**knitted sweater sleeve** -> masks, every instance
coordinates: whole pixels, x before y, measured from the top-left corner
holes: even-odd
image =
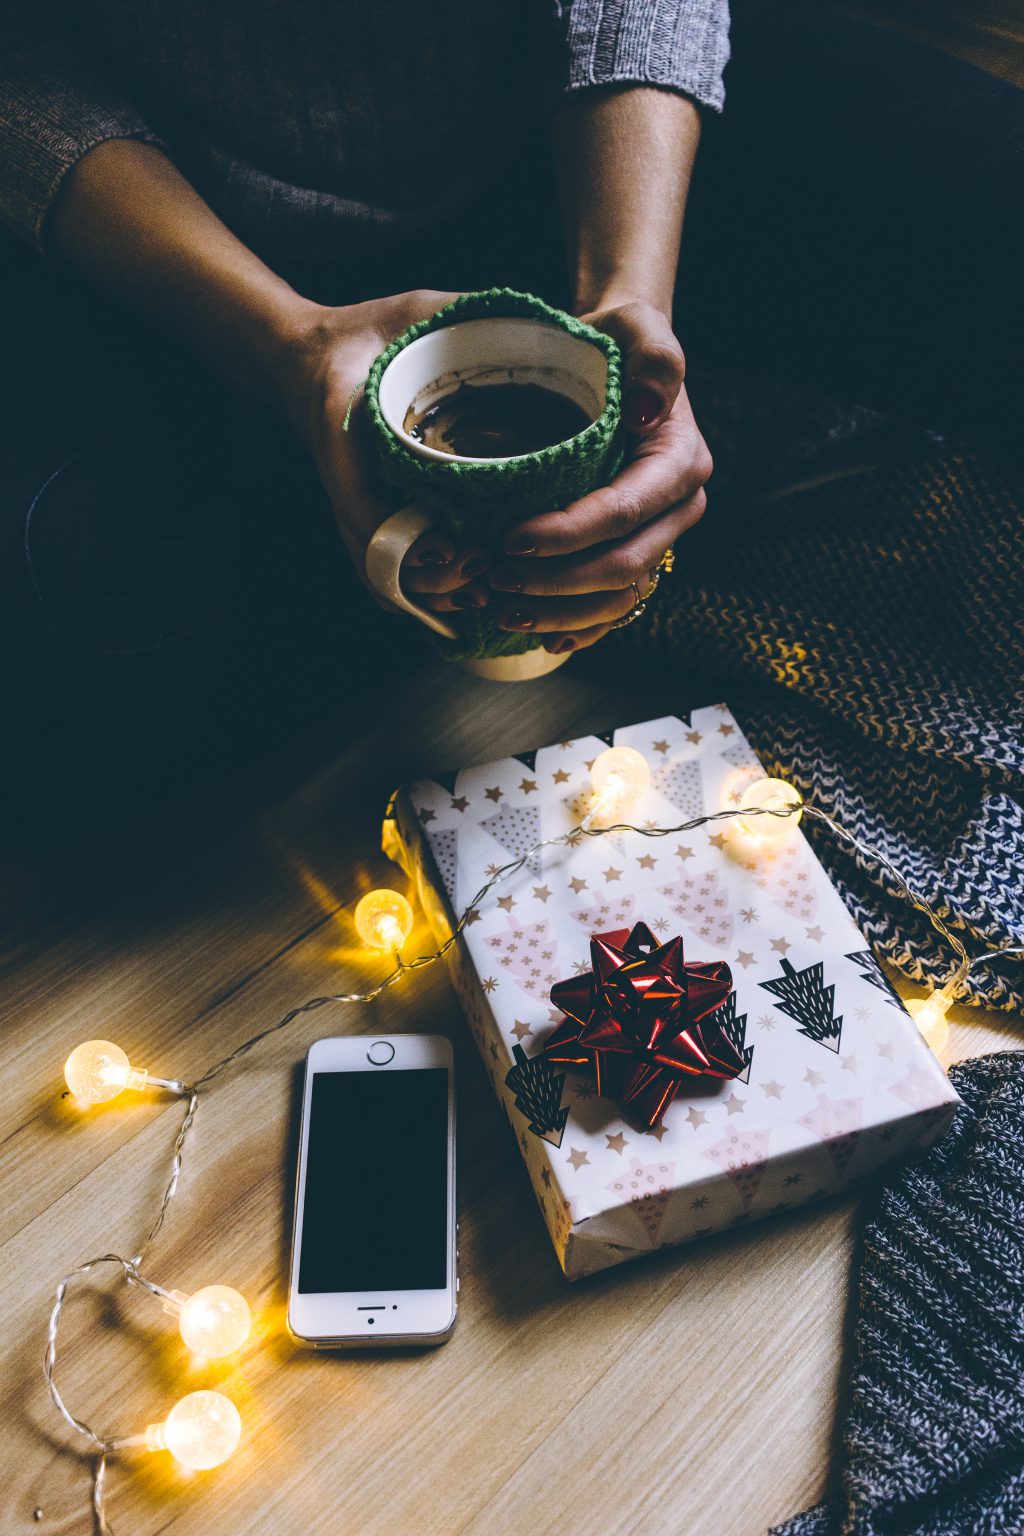
[[[98,58],[91,58],[84,44],[70,34],[64,14],[45,0],[0,0],[0,221],[42,250],[43,229],[48,211],[67,172],[90,150],[108,139],[127,138],[160,143]]]
[[[567,76],[562,83],[563,90],[572,91],[590,86],[629,83],[662,86],[681,91],[702,106],[721,111],[724,101],[722,74],[729,57],[729,16],[727,0],[555,0],[568,45]]]

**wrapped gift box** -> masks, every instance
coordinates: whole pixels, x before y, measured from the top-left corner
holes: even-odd
[[[925,1145],[948,1126],[958,1097],[889,983],[800,830],[773,845],[757,845],[732,820],[663,839],[622,832],[542,851],[490,893],[447,956],[453,983],[519,1144],[564,1272],[572,1278],[844,1189],[911,1148]],[[384,846],[413,879],[439,943],[491,874],[541,841],[578,825],[591,805],[589,765],[608,743],[640,749],[652,768],[651,784],[625,818],[637,826],[667,826],[736,804],[745,786],[765,773],[727,707],[717,706],[555,745],[410,786],[396,793],[385,825]],[[590,1073],[555,1068],[537,1053],[563,1016],[549,1001],[553,983],[589,969],[591,935],[630,928],[640,919],[662,940],[681,934],[687,961],[727,960],[734,981],[723,1024],[743,1057],[743,1072],[732,1081],[692,1080],[672,1102],[661,1124],[647,1132],[595,1090]]]

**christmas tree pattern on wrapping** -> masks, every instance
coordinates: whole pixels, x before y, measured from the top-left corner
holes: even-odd
[[[845,957],[859,968],[864,980],[884,993],[888,1002],[903,1012],[907,1012],[899,995],[879,963],[871,949],[848,953]]]
[[[547,1057],[540,1055],[528,1058],[519,1044],[513,1047],[515,1064],[506,1075],[505,1084],[515,1095],[515,1107],[530,1120],[529,1127],[530,1133],[560,1148],[569,1110],[560,1107],[565,1074],[556,1070],[553,1064]]]
[[[890,1087],[888,1091],[903,1101],[912,1109],[918,1111],[925,1109],[934,1104],[935,1092],[935,1079],[933,1073],[929,1071],[917,1060],[911,1062],[905,1076]]]
[[[586,929],[588,935],[632,927],[636,921],[636,894],[628,891],[621,896],[611,897],[600,897],[594,905],[574,911],[570,915]]]
[[[806,924],[813,924],[818,908],[818,895],[810,864],[810,852],[803,840],[797,837],[774,848],[762,846],[745,858],[741,847],[737,850],[754,886],[790,916]]]
[[[798,972],[786,958],[781,961],[784,975],[780,978],[758,984],[779,999],[777,1007],[801,1026],[799,1032],[815,1042],[838,1054],[841,1038],[843,1015],[836,1017],[834,1011],[835,984],[823,985],[823,962],[817,962]]]
[[[766,771],[745,738],[728,747],[720,753],[721,760],[744,775],[746,782],[741,786],[744,788],[755,779],[764,777]]]
[[[508,852],[511,860],[522,857],[541,840],[539,809],[531,806],[515,807],[502,801],[497,812],[481,822],[480,826]],[[536,853],[528,861],[526,867],[536,874],[540,874],[540,857]]]
[[[684,821],[703,815],[704,810],[704,800],[701,767],[697,759],[682,762],[670,763],[654,774],[654,785],[661,794],[681,815]]]
[[[684,921],[701,939],[717,950],[729,948],[733,934],[734,918],[728,898],[714,869],[689,874],[684,863],[681,873],[672,884],[658,887],[659,893],[666,898],[673,914]]]
[[[455,900],[457,865],[458,833],[456,829],[442,829],[428,835],[430,848],[439,873],[451,900]]]
[[[840,1178],[844,1178],[860,1138],[862,1125],[862,1100],[858,1098],[830,1099],[826,1094],[819,1092],[817,1106],[800,1117],[797,1123],[809,1130],[823,1142]]]
[[[562,802],[566,809],[570,821],[573,826],[581,825],[593,808],[593,792],[589,788],[573,795]],[[621,855],[625,848],[625,834],[607,831],[601,837],[601,846],[613,849]],[[628,821],[629,817],[624,815],[623,819]]]
[[[675,1169],[675,1163],[642,1163],[638,1158],[633,1158],[628,1169],[604,1187],[617,1196],[620,1202],[627,1202],[643,1227],[651,1248],[657,1247],[661,1226],[672,1192],[672,1181]]]
[[[736,994],[734,990],[713,1014],[714,1021],[741,1055],[744,1061],[744,1068],[736,1080],[745,1083],[749,1083],[752,1058],[754,1051],[754,1045],[746,1046],[746,1030],[747,1014],[737,1015]]]
[[[500,965],[526,994],[535,999],[547,1001],[552,987],[561,978],[557,961],[558,941],[551,936],[548,922],[545,918],[533,923],[519,924],[510,918],[506,932],[488,937],[485,942],[494,950]]]
[[[770,1142],[770,1130],[732,1132],[707,1150],[704,1155],[714,1161],[733,1183],[745,1210],[749,1210],[766,1172]]]

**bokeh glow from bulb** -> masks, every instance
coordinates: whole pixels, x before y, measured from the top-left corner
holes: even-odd
[[[202,1390],[187,1395],[176,1404],[163,1424],[149,1425],[145,1435],[145,1443],[151,1451],[167,1449],[184,1469],[191,1471],[214,1469],[228,1459],[237,1447],[241,1433],[241,1418],[233,1402],[221,1392]]]
[[[114,1098],[126,1088],[138,1088],[146,1085],[147,1073],[131,1068],[127,1055],[117,1044],[103,1040],[90,1040],[79,1045],[71,1052],[65,1064],[64,1075],[69,1090],[82,1104],[91,1105],[108,1101]]]
[[[594,760],[590,772],[594,798],[591,814],[604,818],[621,815],[638,800],[650,783],[651,771],[646,758],[638,750],[627,747],[613,747],[605,750]]]
[[[782,811],[791,806],[802,806],[802,798],[794,787],[779,779],[763,778],[755,781],[747,787],[740,799],[740,810]],[[762,843],[775,843],[793,834],[801,818],[802,809],[788,816],[761,815],[738,819],[739,826],[746,834]]]
[[[395,951],[400,949],[410,935],[414,921],[413,909],[407,899],[399,892],[384,887],[370,892],[363,896],[355,908],[354,919],[357,932],[364,943],[374,949]]]
[[[251,1312],[243,1296],[231,1287],[216,1284],[203,1287],[190,1296],[182,1307],[179,1319],[180,1333],[187,1347],[197,1355],[210,1359],[225,1356],[241,1348],[248,1338],[251,1327]]]
[[[933,1051],[938,1053],[943,1050],[948,1040],[949,1026],[946,1016],[952,1004],[952,999],[943,989],[925,998],[907,1000],[905,1005],[926,1042]]]

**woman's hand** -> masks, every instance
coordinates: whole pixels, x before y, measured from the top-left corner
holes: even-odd
[[[286,415],[311,452],[333,506],[339,530],[360,577],[364,579],[366,546],[376,529],[395,509],[375,479],[361,389],[374,360],[398,334],[452,301],[457,294],[430,290],[416,291],[339,308],[310,306],[287,350],[277,381],[277,393]],[[490,563],[484,550],[464,541],[458,547],[444,531],[431,529],[412,546],[402,564],[402,583],[406,590],[429,595],[429,605],[440,611],[479,606],[486,601],[486,592],[468,584]],[[351,403],[347,430],[342,430]]]
[[[712,471],[712,460],[694,420],[684,386],[684,357],[667,317],[649,303],[625,301],[581,317],[617,340],[623,353],[623,414],[630,440],[627,463],[612,482],[563,508],[526,519],[503,539],[507,556],[489,571],[490,605],[501,628],[543,635],[546,650],[560,653],[594,644],[649,591],[661,559],[677,538],[700,520],[706,504],[704,486]]]

